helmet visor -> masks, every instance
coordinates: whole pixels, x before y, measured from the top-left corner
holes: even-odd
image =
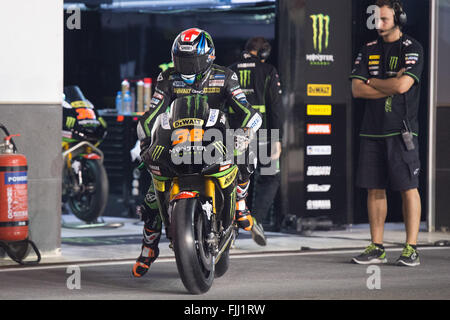
[[[180,57],[174,55],[173,60],[175,69],[178,73],[186,75],[194,75],[202,73],[207,70],[209,65],[207,61],[207,55],[197,56],[188,56]]]

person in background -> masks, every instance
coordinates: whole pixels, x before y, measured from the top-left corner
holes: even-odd
[[[421,202],[418,190],[420,165],[418,147],[418,112],[419,108],[420,80],[423,67],[423,48],[415,39],[403,33],[401,28],[406,22],[406,15],[403,11],[401,3],[397,0],[379,0],[375,3],[380,9],[380,17],[377,26],[379,37],[363,46],[355,61],[350,77],[352,84],[352,93],[355,98],[361,98],[367,100],[360,134],[361,140],[356,185],[368,190],[367,204],[372,242],[363,253],[353,258],[352,262],[360,264],[387,263],[386,254],[383,244],[384,225],[387,214],[386,188],[401,192],[403,214],[406,231],[406,242],[403,252],[396,262],[397,265],[416,266],[420,264],[417,244],[421,215]]]
[[[271,162],[267,163],[258,162],[257,171],[254,176],[254,186],[255,190],[252,205],[252,213],[257,221],[269,220],[269,216],[270,210],[280,185],[280,179],[279,160],[281,153],[281,147],[283,116],[281,102],[281,94],[282,92],[278,73],[275,67],[266,62],[271,52],[271,47],[268,41],[262,37],[253,37],[247,41],[239,61],[229,67],[238,75],[241,87],[251,105],[261,113],[263,117],[263,122],[262,129],[268,129],[267,139],[263,140],[260,135],[258,140],[260,149],[258,160],[261,160],[261,151],[268,150]],[[273,225],[266,225],[266,229],[272,231],[280,231],[281,219],[280,215],[275,213],[273,219]],[[272,134],[276,131],[278,135]],[[272,138],[276,140],[272,143]]]

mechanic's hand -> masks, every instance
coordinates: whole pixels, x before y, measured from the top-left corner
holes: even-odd
[[[234,136],[235,146],[235,150],[236,150],[240,153],[244,152],[247,149],[251,139],[252,139],[253,134],[253,130],[250,128],[240,128],[235,131]]]
[[[398,71],[396,78],[399,78],[403,76],[405,71],[407,70],[404,68],[402,68],[402,69]]]
[[[271,160],[275,160],[279,159],[279,158],[281,154],[282,149],[281,144],[282,143],[278,141],[273,144],[272,143],[271,150]]]

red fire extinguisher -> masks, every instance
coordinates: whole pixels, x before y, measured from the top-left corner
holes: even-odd
[[[38,263],[41,257],[39,251],[35,245],[28,237],[28,212],[27,179],[27,161],[25,156],[17,153],[17,149],[11,137],[20,135],[10,135],[6,127],[0,124],[0,127],[6,135],[4,139],[4,143],[0,143],[0,245],[13,260],[21,264]],[[33,248],[37,256],[37,261],[27,262],[23,261],[28,253],[29,244]]]

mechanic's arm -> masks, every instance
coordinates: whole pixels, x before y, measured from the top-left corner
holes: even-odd
[[[405,93],[410,90],[410,89],[414,83],[414,79],[410,76],[406,75],[403,75],[404,69],[402,69],[397,76],[397,77],[385,79],[379,79],[373,78],[369,79],[369,86],[374,89],[383,92],[389,96],[394,95],[400,95]]]
[[[361,79],[353,78],[352,81],[352,94],[354,98],[371,99],[379,99],[387,97],[391,95],[381,91],[369,85],[368,85],[363,81]],[[377,79],[370,79],[370,80],[369,84],[373,80],[379,80]]]
[[[151,142],[151,132],[156,119],[162,113],[164,113],[171,102],[170,92],[169,88],[169,84],[160,76],[162,80],[158,81],[154,94],[153,94],[150,107],[139,119],[137,127],[137,132],[138,138],[141,143],[141,151],[150,146]]]
[[[227,96],[228,94],[227,102],[234,112],[239,120],[242,121],[240,125],[241,128],[252,128],[254,133],[261,127],[262,123],[262,118],[260,113],[250,105],[240,87],[236,74],[233,71],[233,73],[228,80],[227,88]]]

